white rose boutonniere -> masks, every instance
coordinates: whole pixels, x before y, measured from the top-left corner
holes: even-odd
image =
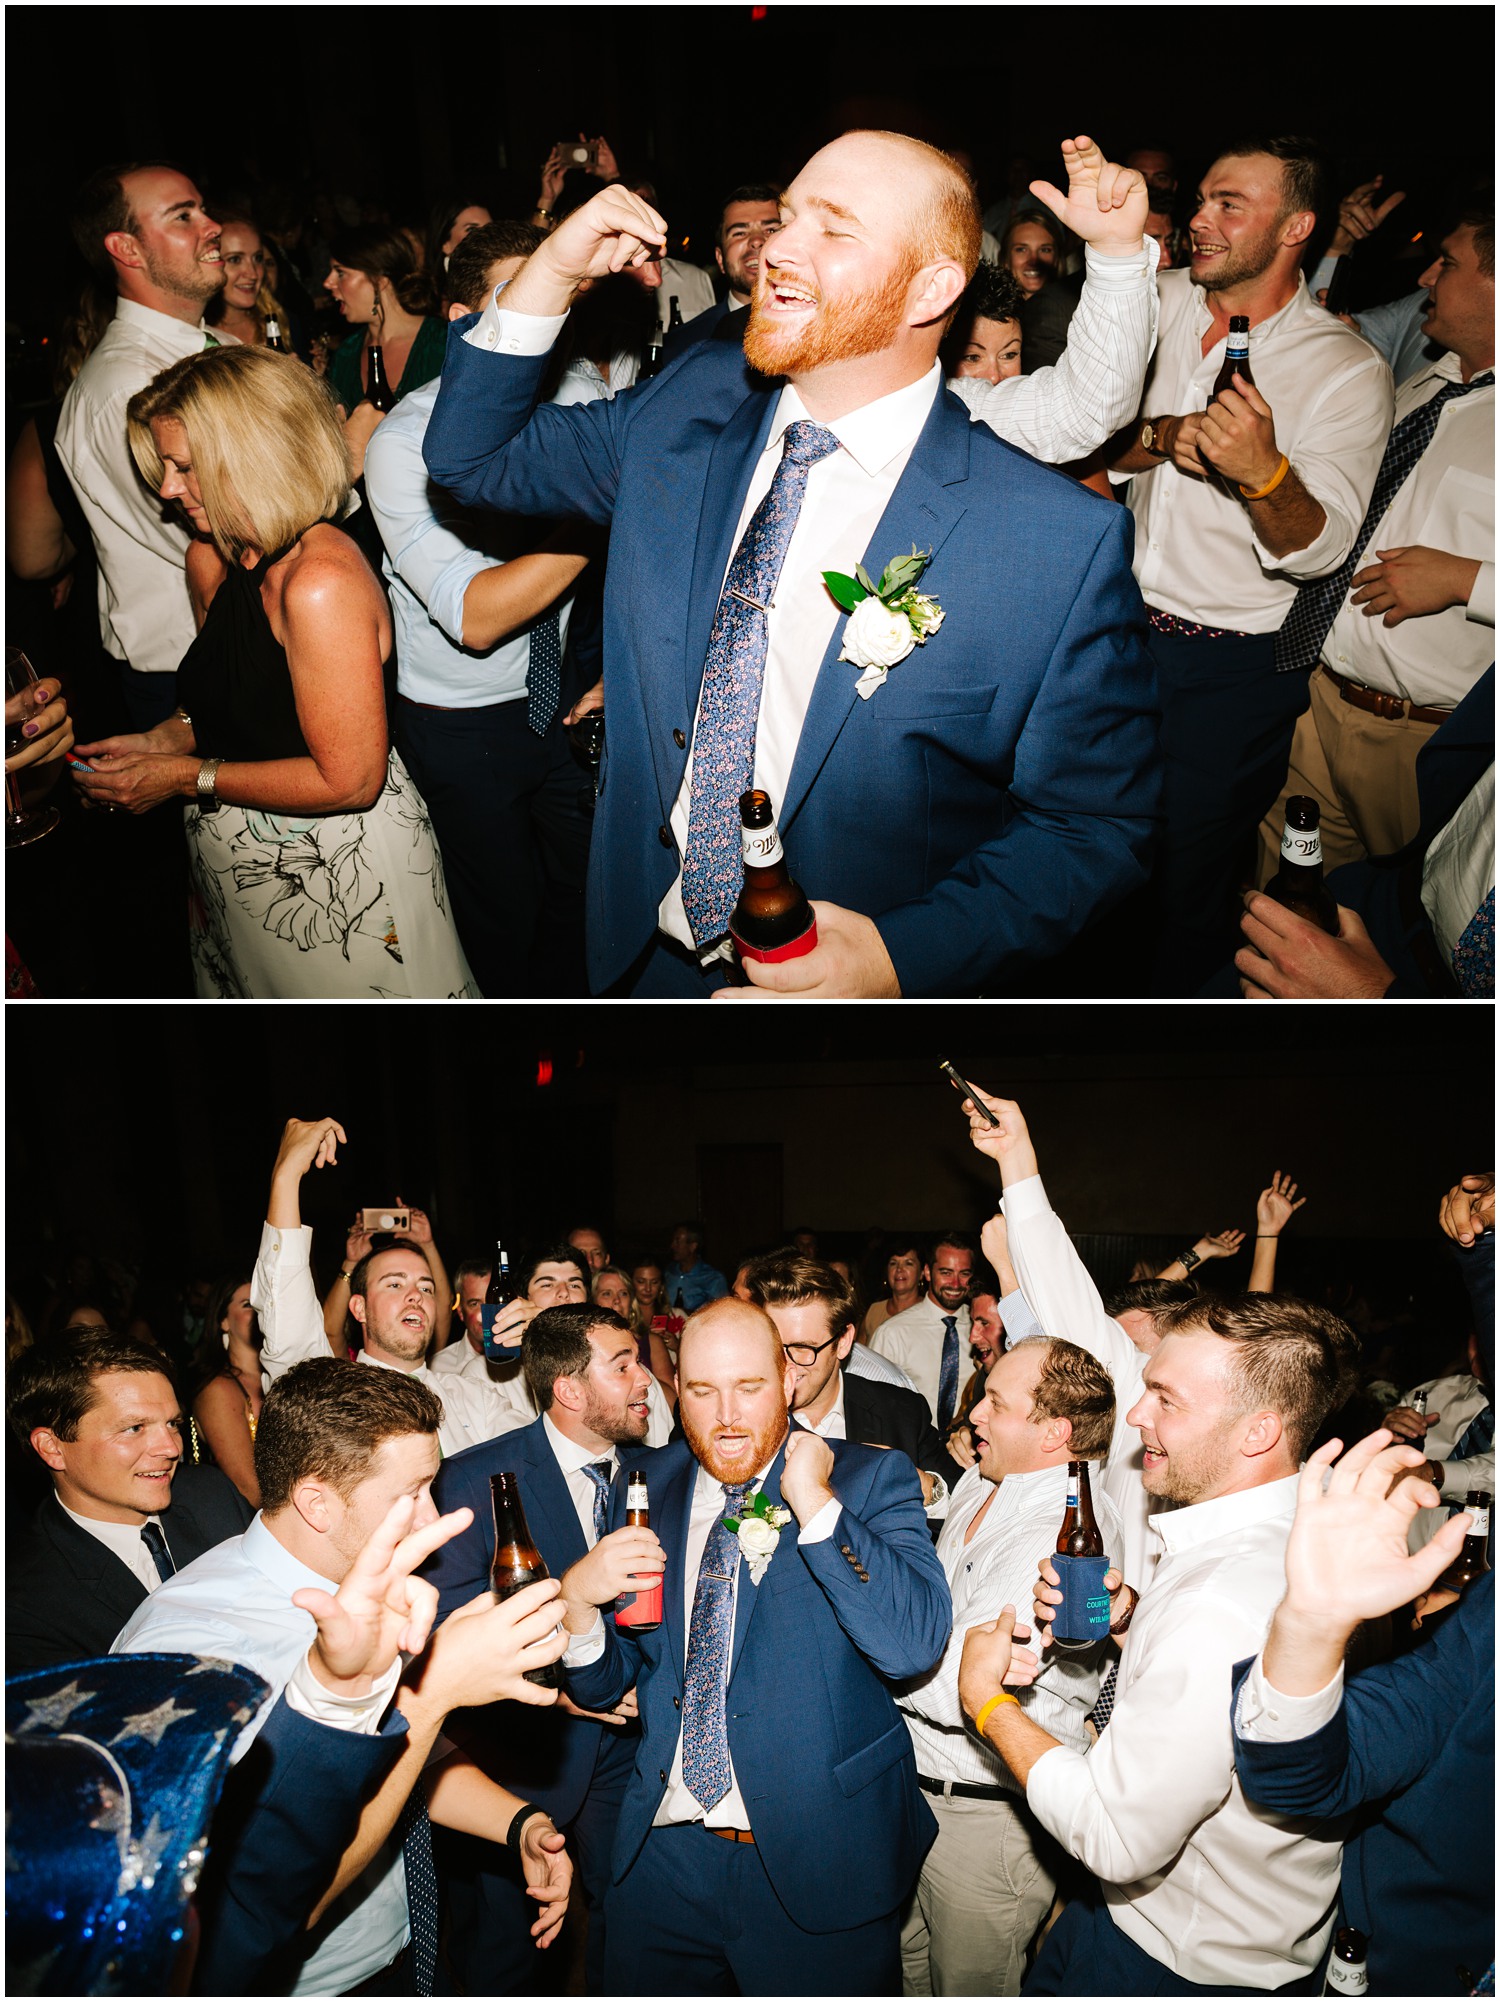
[[[782,1528],[791,1521],[791,1510],[773,1504],[760,1492],[749,1498],[740,1517],[727,1516],[723,1518],[724,1525],[735,1532],[740,1551],[748,1565],[752,1584],[758,1585],[777,1547]]]
[[[937,600],[914,589],[931,557],[931,551],[919,552],[914,547],[910,554],[887,563],[877,586],[862,565],[857,565],[853,576],[832,572],[823,573],[826,586],[840,607],[849,614],[839,658],[863,669],[855,690],[865,700],[882,684],[889,671],[942,626],[944,612]]]

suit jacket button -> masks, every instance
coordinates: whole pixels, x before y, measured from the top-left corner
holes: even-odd
[[[681,1708],[681,1699],[677,1697],[674,1697],[674,1707],[680,1710]]]
[[[665,848],[673,845],[671,833],[668,826],[664,825],[658,828],[658,840]]]
[[[684,732],[680,729],[674,729],[672,733],[673,741],[677,748],[681,749],[685,748],[686,741]]]
[[[662,1783],[666,1783],[668,1776],[666,1770],[661,1770],[659,1773],[659,1777]]]
[[[849,1545],[840,1546],[842,1554],[848,1557],[852,1557],[852,1552]]]

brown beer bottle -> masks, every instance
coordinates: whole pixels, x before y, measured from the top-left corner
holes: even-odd
[[[1070,1461],[1067,1503],[1056,1546],[1056,1554],[1073,1557],[1099,1557],[1105,1554],[1092,1503],[1088,1461]]]
[[[1340,935],[1336,903],[1323,882],[1319,805],[1311,797],[1294,795],[1287,800],[1279,870],[1266,885],[1266,894],[1334,937]]]
[[[385,374],[381,346],[373,345],[367,349],[368,371],[368,382],[366,398],[378,412],[387,413],[394,409],[397,400]]]
[[[1338,1928],[1330,1956],[1324,1988],[1324,1994],[1364,1995],[1368,1993],[1367,1950],[1368,1945],[1365,1935],[1355,1927]]]
[[[1237,372],[1244,381],[1253,385],[1254,381],[1249,360],[1249,317],[1242,314],[1230,317],[1223,361],[1210,396],[1210,402],[1223,392],[1234,388],[1234,376]]]
[[[729,920],[729,931],[741,957],[769,963],[793,959],[811,951],[817,942],[816,921],[806,896],[790,876],[768,793],[753,788],[740,796],[744,884]]]
[[[659,1577],[649,1587],[623,1593],[616,1602],[615,1620],[618,1625],[640,1632],[650,1631],[661,1625],[663,1580]],[[649,1503],[646,1479],[643,1473],[632,1471],[628,1477],[626,1522],[631,1527],[649,1528]]]
[[[490,1476],[495,1536],[494,1552],[489,1583],[498,1600],[504,1600],[527,1585],[551,1576],[528,1527],[516,1474],[503,1472]],[[559,1662],[525,1672],[526,1679],[544,1688],[562,1688],[565,1680]]]
[[[1436,1582],[1439,1589],[1461,1591],[1491,1567],[1487,1555],[1491,1495],[1489,1491],[1476,1489],[1466,1493],[1465,1508],[1473,1517],[1462,1548],[1458,1556]]]

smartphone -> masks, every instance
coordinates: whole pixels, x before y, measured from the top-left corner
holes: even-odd
[[[566,169],[581,168],[590,173],[597,173],[597,152],[595,146],[591,143],[575,138],[558,142],[557,149],[561,154]]]
[[[87,760],[70,751],[65,754],[66,761],[71,769],[77,771],[91,772],[96,768]]]
[[[963,1098],[968,1098],[990,1126],[998,1127],[1001,1121],[983,1102],[975,1090],[947,1060],[940,1060],[939,1067]]]
[[[383,1209],[364,1207],[360,1213],[360,1229],[365,1232],[389,1232],[403,1234],[410,1230],[410,1209],[392,1207]]]

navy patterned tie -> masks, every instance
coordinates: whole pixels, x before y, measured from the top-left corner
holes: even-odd
[[[156,1568],[159,1579],[163,1582],[175,1574],[177,1568],[169,1550],[162,1528],[155,1520],[148,1519],[142,1526],[141,1534],[142,1540]]]
[[[1096,1702],[1088,1715],[1088,1721],[1093,1723],[1097,1732],[1101,1733],[1108,1725],[1114,1708],[1119,1657],[1115,1656],[1109,1662],[1102,1678]]]
[[[936,1422],[939,1432],[944,1433],[952,1421],[957,1399],[959,1367],[959,1342],[956,1316],[942,1316],[945,1331],[940,1368]]]
[[[1323,644],[1345,600],[1353,574],[1390,503],[1432,440],[1444,405],[1494,381],[1493,371],[1488,371],[1465,383],[1448,382],[1430,399],[1399,422],[1391,432],[1364,520],[1348,557],[1332,575],[1300,586],[1274,642],[1274,667],[1278,674],[1316,666]]]
[[[753,1482],[724,1486],[724,1505],[707,1538],[699,1568],[688,1639],[682,1719],[682,1779],[705,1811],[712,1809],[729,1791],[731,1773],[725,1712],[727,1679],[734,1620],[734,1582],[740,1557],[737,1536],[725,1527],[724,1516],[737,1516]]]
[[[545,735],[556,715],[559,703],[561,646],[559,616],[555,610],[539,618],[530,629],[527,686],[527,723],[536,735]]]
[[[782,440],[783,455],[770,487],[745,530],[726,576],[708,647],[694,743],[688,834],[682,876],[682,898],[695,942],[701,947],[723,937],[743,880],[738,797],[753,784],[755,741],[768,644],[767,615],[800,511],[810,467],[839,448],[834,434],[805,419],[789,424]]]
[[[607,1459],[587,1464],[580,1470],[594,1486],[593,1507],[593,1529],[595,1544],[606,1532],[609,1490],[611,1482],[610,1461]]]
[[[438,1899],[430,1821],[420,1781],[409,1797],[398,1826],[403,1852],[413,1961],[412,1980],[415,1993],[425,1995],[433,1994],[438,1945]]]

